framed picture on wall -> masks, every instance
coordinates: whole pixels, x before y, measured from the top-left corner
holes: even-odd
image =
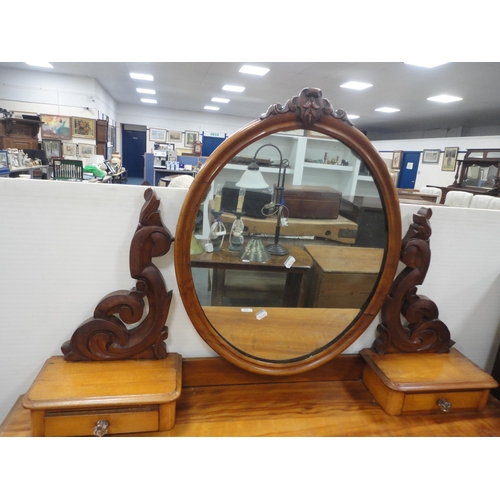
[[[79,144],[78,149],[79,147],[79,156],[88,158],[96,154],[96,149],[95,145],[83,144]]]
[[[109,126],[108,124],[108,146],[111,146],[113,149],[115,145],[115,137],[116,135],[115,130],[116,132],[115,126],[110,124]]]
[[[6,150],[0,150],[0,169],[4,169],[9,168],[8,153]]]
[[[69,156],[76,157],[77,155],[77,144],[72,142],[63,142],[62,145],[62,151],[61,153],[63,157]]]
[[[45,152],[47,156],[48,159],[55,157],[60,157],[62,156],[61,147],[61,141],[57,140],[42,140],[42,148]]]
[[[167,139],[167,131],[163,129],[150,128],[149,133],[149,140],[155,142],[161,143],[165,143]]]
[[[394,151],[393,153],[391,166],[393,170],[399,170],[401,165],[403,151]]]
[[[457,147],[444,148],[444,154],[442,166],[442,171],[455,171],[456,164],[459,148]]]
[[[423,150],[422,163],[431,164],[435,164],[439,162],[440,154],[440,150]]]
[[[198,132],[190,131],[186,131],[185,134],[185,146],[193,147],[195,143],[199,141],[199,134]]]
[[[42,123],[41,128],[41,135],[42,139],[71,139],[71,118],[66,116],[52,115],[46,115],[42,114],[40,117]]]
[[[182,141],[182,133],[181,131],[177,131],[169,130],[168,133],[168,142],[171,143],[181,143]]]
[[[76,117],[72,117],[72,137],[84,138],[89,139],[95,139],[96,133],[96,120],[92,119],[82,118]]]

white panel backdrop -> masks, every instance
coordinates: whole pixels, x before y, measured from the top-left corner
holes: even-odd
[[[129,289],[136,283],[129,275],[129,249],[144,199],[145,188],[141,186],[81,184],[0,178],[0,422],[4,418],[18,397],[26,392],[46,359],[51,356],[60,354],[60,348],[81,322],[92,316],[94,308],[105,295],[116,290]],[[490,370],[500,338],[500,231],[500,211],[491,211],[442,207],[435,207],[431,223],[434,232],[431,239],[432,261],[426,281],[418,291],[436,302],[440,311],[440,317],[449,327],[458,349],[483,368]],[[174,296],[167,323],[170,333],[167,343],[169,352],[179,352],[185,357],[214,356],[213,352],[200,338],[192,326],[180,299],[174,273],[172,248],[167,255],[155,260]],[[154,188],[161,201],[160,207],[164,224],[175,234],[178,217],[186,189]],[[372,344],[377,320],[361,338],[346,351],[355,352]],[[419,206],[402,205],[403,233]]]

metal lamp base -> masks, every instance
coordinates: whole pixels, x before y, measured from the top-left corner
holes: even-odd
[[[271,255],[283,256],[289,254],[289,251],[284,247],[279,244],[273,243],[275,244],[270,244],[266,246],[266,248]]]

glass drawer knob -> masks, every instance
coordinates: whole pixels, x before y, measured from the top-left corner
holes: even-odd
[[[451,409],[452,405],[450,402],[443,398],[440,398],[437,402],[437,404],[441,409],[443,412],[447,412]]]
[[[106,420],[99,420],[93,430],[94,436],[101,437],[102,437],[107,434],[109,425],[109,422]]]

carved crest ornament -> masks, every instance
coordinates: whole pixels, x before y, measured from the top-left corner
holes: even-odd
[[[262,120],[272,115],[282,114],[290,112],[297,114],[303,122],[306,127],[309,127],[322,118],[323,115],[330,115],[345,122],[350,125],[354,126],[348,117],[346,112],[342,109],[334,110],[329,101],[322,97],[322,90],[315,88],[304,88],[298,96],[293,97],[286,102],[285,105],[275,104],[269,107],[266,113],[260,116]]]

